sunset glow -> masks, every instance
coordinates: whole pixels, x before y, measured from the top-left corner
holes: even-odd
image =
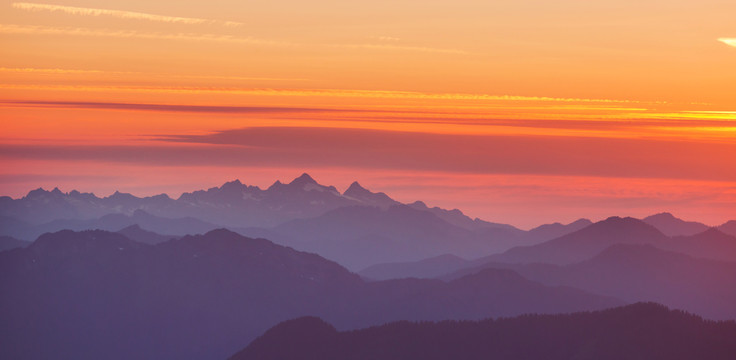
[[[428,205],[462,209],[470,216],[527,227],[553,221],[571,221],[581,216],[648,215],[664,210],[715,226],[736,215],[736,41],[733,20],[736,2],[706,1],[637,2],[631,1],[525,1],[385,2],[274,1],[262,3],[216,0],[207,2],[63,0],[50,3],[1,1],[0,10],[0,191],[15,198],[39,187],[110,194],[117,190],[143,195],[208,188],[239,177],[244,183],[266,186],[278,179],[286,182],[304,172],[343,191],[354,179],[373,191],[382,191],[401,201],[425,200]]]

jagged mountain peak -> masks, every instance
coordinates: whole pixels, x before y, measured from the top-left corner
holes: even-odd
[[[121,191],[116,190],[113,194],[106,198],[111,199],[117,200],[126,199],[138,199],[137,197],[129,193],[119,192]]]
[[[367,192],[369,192],[370,191],[364,188],[364,187],[360,185],[358,181],[354,181],[342,195],[349,196],[352,194],[359,194]]]
[[[303,173],[303,174],[293,180],[288,184],[291,185],[298,185],[315,184],[319,184],[307,173]]]
[[[50,193],[44,189],[42,188],[44,187],[39,187],[39,188],[29,191],[25,198],[34,198],[42,196],[48,193]]]
[[[224,183],[221,187],[221,188],[232,187],[240,187],[243,185],[241,181],[239,179],[235,179],[235,180],[227,182]]]

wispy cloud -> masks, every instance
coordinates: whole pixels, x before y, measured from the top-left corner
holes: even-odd
[[[265,40],[249,37],[236,37],[228,35],[185,33],[150,33],[134,31],[118,31],[84,28],[35,26],[4,24],[0,24],[0,33],[13,34],[56,35],[88,36],[99,37],[131,38],[173,40],[204,41],[209,41],[261,45],[290,46],[292,43]]]
[[[54,35],[84,36],[93,37],[134,38],[146,39],[169,40],[200,41],[220,42],[285,47],[304,46],[338,48],[385,50],[456,54],[468,54],[462,50],[425,47],[404,46],[385,44],[302,44],[283,41],[268,40],[251,37],[238,37],[229,35],[186,33],[153,33],[130,30],[113,30],[71,27],[58,27],[23,25],[0,24],[0,33],[11,34]]]
[[[418,99],[433,100],[475,100],[498,101],[524,101],[578,103],[641,103],[640,101],[630,100],[573,98],[564,98],[533,96],[499,95],[463,93],[430,93],[402,91],[359,90],[345,89],[285,89],[263,88],[229,88],[201,87],[129,86],[89,86],[18,84],[0,84],[0,89],[50,90],[83,91],[119,91],[163,93],[198,94],[220,94],[271,96],[320,96],[354,98]]]
[[[344,48],[359,49],[369,49],[392,50],[408,51],[421,52],[434,53],[457,54],[462,54],[460,55],[468,54],[468,52],[462,50],[454,49],[443,48],[439,48],[416,46],[407,46],[387,44],[334,44],[329,46]]]
[[[718,41],[722,42],[730,46],[736,47],[736,38],[719,38]]]
[[[389,42],[397,42],[401,41],[401,39],[397,37],[385,36],[369,36],[368,38],[375,40]]]
[[[26,101],[4,102],[0,101],[0,104],[6,104],[27,107],[41,107],[64,108],[91,109],[126,110],[169,112],[210,113],[230,113],[234,114],[261,113],[294,113],[317,112],[360,112],[364,110],[347,110],[320,108],[312,108],[290,107],[222,106],[186,105],[158,104],[132,103],[79,102],[61,101]]]
[[[77,7],[48,4],[18,2],[11,4],[13,8],[29,11],[41,11],[60,12],[73,15],[86,16],[109,16],[124,19],[144,20],[169,23],[190,24],[218,24],[233,27],[244,25],[239,22],[215,20],[198,18],[180,17],[160,15],[145,13],[128,11],[105,9]]]
[[[85,70],[71,69],[49,68],[9,68],[1,67],[0,72],[11,73],[32,73],[55,74],[95,74],[104,73],[103,71],[95,70]]]
[[[205,75],[194,75],[178,74],[156,73],[137,72],[127,71],[108,71],[98,70],[76,69],[46,68],[10,68],[0,67],[0,72],[7,73],[21,73],[56,74],[60,75],[75,74],[93,74],[97,75],[101,74],[120,75],[143,75],[149,77],[187,79],[206,79],[254,81],[307,81],[310,79],[302,78],[285,78],[263,77],[233,76]]]

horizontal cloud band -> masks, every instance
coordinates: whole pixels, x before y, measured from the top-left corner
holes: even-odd
[[[175,136],[159,136],[159,142],[149,142],[133,146],[65,145],[1,145],[0,152],[4,158],[12,159],[81,160],[130,163],[160,166],[228,166],[341,167],[416,170],[493,174],[538,174],[616,177],[692,179],[718,181],[736,181],[736,171],[730,160],[736,157],[736,144],[675,141],[656,141],[640,139],[567,138],[534,136],[492,136],[450,135],[370,130],[320,128],[250,128],[225,131],[209,135]]]

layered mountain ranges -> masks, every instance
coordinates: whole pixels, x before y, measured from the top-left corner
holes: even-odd
[[[89,193],[34,190],[20,200],[0,196],[0,234],[27,241],[34,240],[43,233],[69,229],[78,231],[92,229],[115,231],[135,225],[145,230],[169,236],[179,236],[202,233],[224,227],[250,237],[262,237],[300,250],[318,253],[356,271],[376,264],[415,261],[449,254],[465,258],[471,258],[500,253],[517,246],[535,245],[583,229],[592,223],[585,218],[569,224],[548,224],[526,231],[511,226],[468,217],[460,211],[429,207],[420,201],[403,205],[383,193],[374,193],[355,182],[342,194],[333,186],[320,185],[306,173],[288,183],[276,182],[265,190],[235,180],[218,187],[183,194],[175,200],[164,194],[141,198],[117,192],[109,197],[100,198]],[[683,221],[665,213],[643,219],[665,233],[675,235],[691,235],[694,230],[708,229],[704,224],[689,223],[682,227]],[[720,229],[736,234],[726,222]]]
[[[203,191],[182,194],[177,200],[164,194],[143,198],[117,192],[109,197],[99,198],[89,193],[34,190],[21,199],[0,198],[0,234],[30,241],[44,233],[67,229],[76,230],[99,229],[115,231],[135,224],[146,230],[174,236],[201,233],[224,227],[248,236],[262,237],[302,250],[319,253],[355,270],[381,262],[416,260],[450,252],[462,256],[496,253],[518,245],[534,244],[577,229],[591,223],[587,220],[580,220],[569,225],[553,224],[526,231],[507,225],[469,218],[460,211],[429,207],[419,201],[403,205],[383,193],[373,193],[355,182],[341,195],[335,187],[320,185],[306,173],[287,184],[277,182],[265,190],[236,181]]]
[[[29,246],[0,252],[0,319],[0,331],[4,334],[0,347],[0,358],[25,359],[57,358],[112,359],[148,358],[165,359],[203,359],[224,358],[234,353],[268,328],[279,322],[306,315],[319,316],[346,330],[401,320],[479,319],[528,313],[556,313],[602,309],[625,304],[621,300],[563,286],[545,286],[505,269],[487,269],[452,281],[413,279],[367,282],[339,265],[314,254],[301,252],[261,239],[247,238],[227,230],[215,230],[202,235],[186,236],[151,245],[130,240],[121,234],[98,230],[79,232],[66,230],[43,235]]]
[[[736,319],[736,238],[728,232],[733,221],[716,228],[681,220],[665,212],[642,219],[614,217],[593,223],[584,219],[566,225],[550,223],[528,231],[470,218],[458,210],[433,209],[420,202],[402,204],[354,184],[342,194],[303,175],[288,184],[277,183],[266,191],[234,182],[174,200],[164,195],[144,199],[122,194],[100,199],[90,194],[35,190],[22,199],[2,198],[0,250],[0,328],[5,336],[0,345],[0,358],[226,358],[277,323],[303,316],[316,316],[333,325],[332,338],[342,331],[400,321],[476,320],[534,313],[553,314],[604,309],[642,301],[653,301],[711,319]],[[200,219],[198,212],[233,212],[225,223],[251,225],[236,209],[255,208],[260,203],[283,204],[265,212],[270,225],[224,227],[215,215]],[[262,194],[258,202],[244,194]],[[34,242],[25,239],[40,234]]]

